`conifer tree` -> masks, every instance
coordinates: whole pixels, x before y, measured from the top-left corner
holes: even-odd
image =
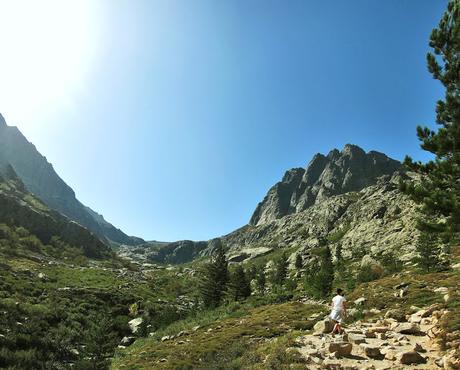
[[[435,131],[425,127],[417,126],[417,134],[423,149],[435,155],[435,159],[424,164],[420,162],[414,162],[410,157],[406,157],[405,163],[408,167],[422,175],[422,182],[418,184],[403,184],[403,189],[413,196],[413,198],[423,204],[423,210],[426,215],[436,214],[442,217],[433,223],[426,217],[420,223],[420,228],[427,231],[431,229],[451,236],[460,231],[460,69],[460,0],[450,0],[447,8],[437,28],[432,31],[429,44],[433,51],[427,54],[428,69],[434,78],[441,82],[445,89],[445,98],[437,102],[436,111],[436,119],[439,129]]]
[[[230,275],[229,288],[229,295],[233,300],[238,301],[246,298],[250,296],[251,292],[250,282],[242,266],[238,265],[235,269]]]
[[[284,252],[281,257],[275,262],[275,268],[274,270],[272,282],[275,284],[282,285],[284,282],[287,276],[288,268],[288,261],[287,256]]]
[[[261,266],[260,269],[258,269],[256,277],[257,288],[259,292],[263,293],[265,291],[266,283],[266,279],[265,270],[264,266]]]
[[[439,237],[438,233],[423,232],[416,246],[416,250],[418,255],[415,259],[415,261],[422,270],[426,272],[440,271],[445,270],[448,266],[445,260],[441,258],[442,252],[442,244]]]
[[[329,295],[332,290],[332,286],[334,278],[334,267],[332,261],[332,255],[329,246],[320,247],[317,252],[318,259],[316,264],[309,266],[305,279],[305,290],[315,298],[321,298]]]
[[[211,257],[211,261],[204,266],[202,273],[202,278],[200,282],[200,293],[205,307],[216,307],[221,304],[227,285],[229,277],[228,270],[228,263],[222,246],[219,246],[216,250],[214,255]]]

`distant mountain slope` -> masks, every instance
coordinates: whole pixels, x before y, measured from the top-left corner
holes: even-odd
[[[112,255],[111,249],[105,244],[95,235],[77,223],[62,215],[58,212],[50,209],[38,199],[28,192],[23,183],[14,170],[12,166],[4,163],[0,163],[0,224],[5,224],[11,227],[18,228],[22,227],[35,236],[45,245],[56,243],[54,237],[70,246],[80,249],[88,258],[110,258]]]
[[[402,167],[400,162],[392,159],[381,153],[374,151],[367,153],[356,145],[347,144],[342,151],[334,149],[326,156],[318,153],[311,160],[306,169],[300,168],[291,169],[286,172],[282,180],[273,186],[263,200],[257,207],[250,221],[250,225],[260,225],[291,214],[300,212],[332,196],[346,193],[352,191],[359,191],[368,186],[375,184],[378,178],[384,175],[390,175]]]
[[[121,244],[135,245],[143,242],[141,238],[130,237],[106,221],[103,217],[84,205],[76,199],[75,192],[60,178],[46,158],[39,153],[35,146],[24,137],[17,127],[9,127],[0,113],[0,163],[10,163],[29,191],[38,197],[49,206],[89,229],[105,240]]]

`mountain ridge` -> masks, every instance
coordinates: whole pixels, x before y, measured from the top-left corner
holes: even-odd
[[[281,181],[277,183],[270,189],[265,197],[257,206],[250,220],[249,225],[260,225],[293,213],[297,213],[305,210],[316,203],[333,195],[337,195],[352,191],[357,191],[376,183],[378,177],[385,175],[390,175],[401,168],[401,163],[388,157],[384,154],[376,151],[371,151],[367,153],[357,145],[346,144],[342,150],[333,149],[326,156],[320,153],[315,154],[305,169],[301,168],[294,168],[286,171]]]
[[[37,149],[33,143],[29,142],[17,127],[7,125],[4,118],[0,113],[0,163],[7,163],[11,165],[29,191],[38,197],[47,205],[92,231],[107,242],[122,244],[134,245],[144,243],[143,239],[129,236],[105,220],[102,216],[80,202],[76,197],[74,190],[57,174],[52,165]]]

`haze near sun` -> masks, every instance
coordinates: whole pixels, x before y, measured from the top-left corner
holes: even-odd
[[[71,106],[73,94],[83,88],[86,74],[95,55],[97,39],[95,2],[88,0],[71,1],[61,0],[17,0],[13,1],[0,1],[0,42],[2,56],[0,62],[0,78],[1,84],[0,93],[1,111],[11,122],[21,122],[21,128],[34,123],[32,117],[52,111],[57,106]]]

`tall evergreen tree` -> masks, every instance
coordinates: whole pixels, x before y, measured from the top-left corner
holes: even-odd
[[[258,291],[262,293],[265,291],[266,283],[265,266],[262,265],[257,271],[256,278],[256,282]]]
[[[284,252],[281,257],[275,262],[275,269],[274,269],[272,281],[274,284],[281,285],[283,284],[287,276],[288,268],[288,260],[287,256]]]
[[[332,290],[332,286],[334,279],[334,268],[332,260],[332,255],[329,246],[319,247],[317,251],[317,264],[309,266],[308,270],[305,276],[305,290],[315,298],[321,298],[329,295]]]
[[[413,195],[414,199],[422,203],[424,213],[428,215],[435,214],[442,216],[433,224],[427,217],[420,222],[420,228],[440,231],[452,235],[460,231],[460,0],[450,0],[446,10],[437,28],[432,31],[429,44],[433,50],[427,56],[428,68],[433,77],[441,82],[445,89],[445,98],[437,102],[436,111],[436,119],[439,129],[435,131],[425,127],[417,126],[417,133],[422,149],[435,154],[435,159],[424,164],[420,162],[414,162],[410,157],[406,157],[405,164],[415,171],[423,175],[420,184],[404,184],[402,189]]]
[[[205,307],[216,307],[221,304],[227,285],[229,278],[228,267],[228,263],[222,246],[219,246],[216,250],[214,255],[211,257],[211,261],[204,266],[200,283],[200,293]]]
[[[422,270],[426,272],[441,271],[449,267],[445,260],[441,257],[443,250],[442,244],[439,237],[437,233],[423,232],[416,246],[416,250],[418,255],[415,259],[415,261]]]
[[[229,288],[229,295],[233,300],[238,301],[246,298],[251,295],[251,291],[250,282],[242,266],[238,265],[235,269],[230,275]]]

